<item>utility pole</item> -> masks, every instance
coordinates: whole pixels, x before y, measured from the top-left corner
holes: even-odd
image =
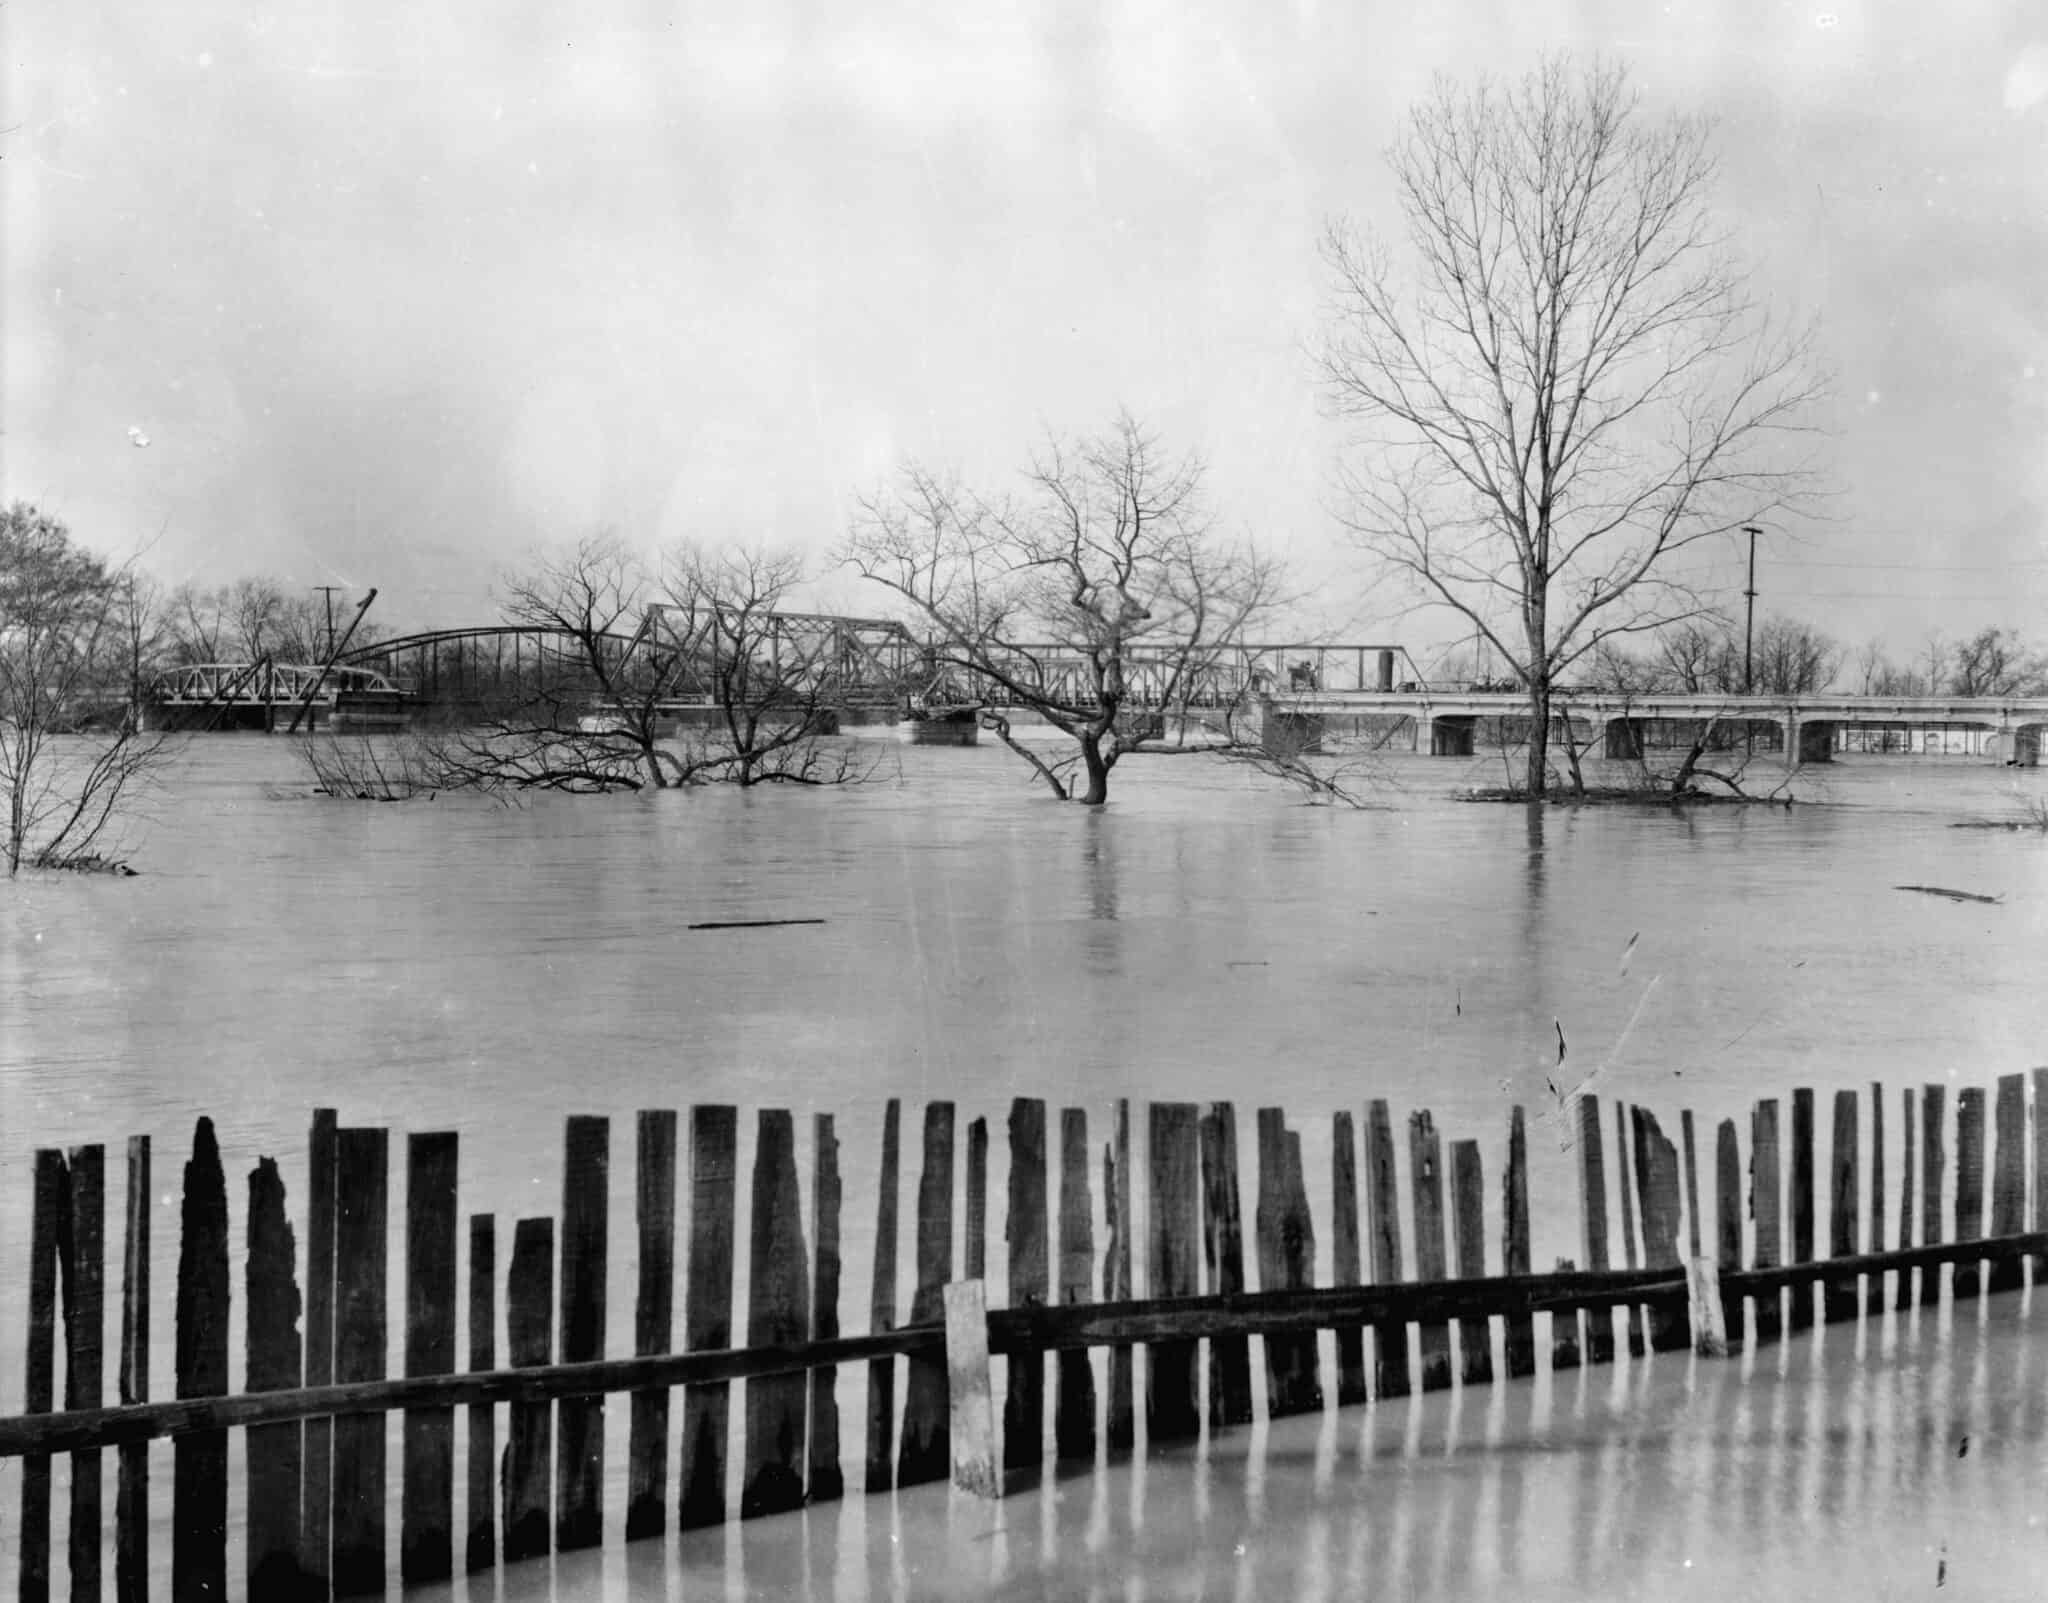
[[[1744,695],[1753,694],[1753,625],[1754,603],[1757,593],[1755,585],[1756,539],[1761,530],[1758,526],[1747,525],[1742,528],[1749,536],[1748,588],[1744,592],[1746,600],[1745,619],[1745,658]]]
[[[340,587],[322,585],[312,587],[323,594],[325,602],[327,647],[326,656],[330,661],[334,653],[334,621],[332,597]]]

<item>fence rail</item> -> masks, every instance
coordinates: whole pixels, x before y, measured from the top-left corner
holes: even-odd
[[[117,1403],[105,1403],[105,1160],[101,1146],[38,1151],[33,1161],[23,1413],[0,1420],[0,1459],[20,1458],[19,1595],[30,1603],[50,1593],[54,1456],[71,1454],[67,1563],[73,1598],[99,1598],[108,1536],[100,1453],[118,1452],[111,1541],[118,1598],[149,1594],[150,1441],[172,1442],[172,1594],[227,1595],[228,1430],[246,1431],[244,1581],[250,1598],[368,1595],[385,1589],[385,1490],[397,1472],[399,1573],[406,1584],[599,1542],[620,1533],[604,1509],[605,1398],[631,1403],[623,1535],[634,1538],[776,1512],[842,1495],[839,1368],[869,1365],[864,1441],[849,1443],[870,1493],[947,1477],[991,1493],[1043,1466],[1129,1450],[1182,1438],[1268,1416],[1361,1402],[1613,1361],[1617,1334],[1630,1353],[1767,1344],[1792,1331],[1937,1303],[2015,1289],[2048,1264],[2048,1068],[1954,1095],[1942,1084],[1902,1093],[1894,1245],[1886,1246],[1885,1091],[1834,1093],[1826,1152],[1812,1091],[1757,1102],[1747,1132],[1722,1119],[1703,1168],[1690,1112],[1672,1141],[1650,1110],[1581,1094],[1560,1107],[1581,1214],[1579,1263],[1531,1273],[1528,1140],[1522,1108],[1506,1120],[1492,1276],[1481,1143],[1443,1139],[1427,1111],[1409,1117],[1403,1163],[1385,1101],[1331,1115],[1327,1210],[1311,1207],[1300,1130],[1277,1107],[1257,1110],[1249,1185],[1241,1184],[1232,1104],[1152,1103],[1134,1141],[1131,1105],[1117,1103],[1097,1169],[1086,1109],[1010,1104],[1003,1306],[987,1307],[989,1121],[968,1122],[962,1188],[954,1104],[923,1108],[908,1317],[898,1323],[902,1108],[889,1101],[883,1121],[869,1331],[841,1334],[840,1148],[831,1114],[812,1118],[807,1218],[793,1115],[760,1109],[744,1208],[737,1107],[641,1112],[635,1128],[633,1355],[608,1353],[610,1121],[568,1119],[560,1213],[517,1220],[502,1258],[493,1214],[467,1216],[467,1287],[458,1287],[458,1137],[445,1131],[407,1137],[403,1220],[389,1218],[391,1134],[314,1114],[303,1235],[293,1230],[277,1163],[263,1157],[250,1174],[240,1284],[244,1390],[228,1391],[233,1273],[225,1170],[211,1121],[200,1119],[183,1178],[173,1400],[150,1400],[150,1142],[131,1140],[122,1232]],[[732,1381],[743,1382],[737,1504],[727,1502]],[[403,1243],[403,1289],[393,1330],[389,1243]],[[1328,1229],[1331,1285],[1316,1286],[1318,1224]],[[400,1461],[386,1463],[386,1415],[403,1414]],[[746,1272],[745,1328],[734,1325],[735,1278]],[[1247,1244],[1240,1196],[1256,1199]]]

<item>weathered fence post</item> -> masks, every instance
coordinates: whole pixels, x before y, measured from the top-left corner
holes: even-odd
[[[1624,1266],[1633,1271],[1638,1261],[1634,1198],[1642,1176],[1631,1167],[1630,1106],[1618,1099],[1615,1104],[1615,1152]],[[1646,1350],[1643,1311],[1639,1303],[1630,1302],[1622,1304],[1623,1330],[1627,1351],[1631,1357],[1643,1355]]]
[[[1048,1229],[1046,1108],[1042,1099],[1018,1098],[1012,1100],[1008,1126],[1009,1158],[1007,1229],[1009,1306],[1015,1310],[1046,1306],[1050,1292],[1050,1259]],[[1022,1349],[1009,1355],[1003,1430],[1003,1464],[1007,1471],[1032,1472],[1042,1465],[1044,1417],[1044,1353]],[[982,1278],[970,1272],[970,1282]]]
[[[885,1109],[871,1296],[870,1330],[877,1334],[895,1329],[897,1301],[897,1253],[900,1133],[900,1100],[890,1097]],[[864,1489],[872,1494],[893,1485],[896,1358],[884,1357],[870,1360],[869,1368]]]
[[[1792,1104],[1792,1143],[1788,1207],[1791,1241],[1790,1262],[1795,1265],[1810,1265],[1815,1258],[1815,1098],[1812,1089],[1794,1089]],[[1787,1329],[1795,1332],[1810,1328],[1813,1322],[1814,1286],[1811,1280],[1803,1279],[1792,1285]]]
[[[134,1136],[128,1141],[119,1386],[118,1397],[123,1406],[148,1401],[149,1391],[151,1211],[153,1207],[150,1136]],[[119,1450],[116,1510],[115,1573],[117,1603],[141,1603],[146,1596],[149,1567],[148,1518],[148,1444],[123,1444]]]
[[[458,1137],[453,1131],[411,1134],[407,1153],[405,1371],[408,1376],[452,1374],[456,1366],[456,1292]],[[453,1568],[454,1414],[452,1407],[407,1409],[404,1417],[400,1551],[401,1577],[407,1586],[448,1578]]]
[[[952,1483],[956,1488],[984,1498],[997,1499],[1003,1495],[1004,1477],[996,1452],[984,1282],[972,1279],[948,1284],[943,1293],[949,1402],[949,1436]]]
[[[634,1341],[636,1356],[664,1354],[672,1350],[674,1331],[675,1222],[678,1119],[675,1110],[640,1109],[636,1121],[635,1218],[638,1248]],[[667,1523],[669,1388],[654,1387],[631,1394],[625,1534],[629,1541],[663,1534]]]
[[[944,1319],[944,1286],[950,1283],[953,1249],[954,1103],[936,1100],[926,1105],[916,1233],[916,1282],[910,1313],[911,1324],[932,1324]],[[922,1355],[910,1358],[897,1467],[897,1485],[907,1486],[945,1477],[951,1469],[947,1439],[946,1360]]]
[[[1198,1108],[1188,1103],[1153,1103],[1149,1109],[1148,1152],[1150,1179],[1150,1223],[1147,1298],[1153,1300],[1199,1294],[1198,1217]],[[1196,1436],[1201,1428],[1195,1340],[1152,1341],[1147,1348],[1147,1440],[1157,1442]]]
[[[1921,1245],[1939,1245],[1945,1239],[1941,1204],[1945,1165],[1946,1086],[1930,1082],[1923,1087],[1921,1105],[1923,1177]],[[1924,1306],[1939,1303],[1942,1274],[1940,1265],[1926,1265],[1921,1269],[1919,1299]]]
[[[1830,1257],[1838,1258],[1853,1257],[1859,1250],[1858,1200],[1859,1196],[1857,1094],[1853,1089],[1837,1090],[1834,1101],[1830,1227]],[[1857,1318],[1862,1306],[1861,1288],[1854,1280],[1844,1281],[1837,1275],[1824,1281],[1822,1289],[1823,1320],[1830,1323]]]
[[[55,1407],[54,1379],[58,1257],[66,1183],[63,1154],[53,1148],[35,1152],[28,1287],[25,1414],[48,1413]],[[51,1499],[51,1463],[47,1453],[24,1456],[21,1487],[19,1594],[22,1603],[40,1603],[48,1597]]]
[[[245,1389],[251,1393],[295,1388],[301,1383],[300,1292],[296,1277],[294,1234],[286,1216],[285,1189],[275,1161],[264,1157],[248,1177]],[[249,1599],[295,1599],[300,1596],[298,1567],[303,1431],[298,1421],[249,1428],[246,1436],[247,1514],[246,1572]]]
[[[1339,1110],[1333,1115],[1332,1208],[1333,1286],[1360,1285],[1362,1271],[1358,1211],[1356,1141],[1351,1113]],[[1364,1403],[1368,1398],[1362,1326],[1340,1326],[1336,1332],[1339,1406]]]
[[[1984,1093],[1980,1087],[1964,1087],[1957,1096],[1956,1189],[1954,1212],[1954,1240],[1959,1243],[1980,1239],[1983,1233],[1984,1141]],[[1953,1268],[1952,1297],[1958,1301],[1979,1297],[1982,1281],[1980,1260],[1957,1261]]]
[[[1086,1112],[1079,1108],[1065,1108],[1061,1116],[1059,1299],[1063,1307],[1092,1301],[1093,1272],[1092,1200],[1090,1195]],[[1096,1446],[1095,1399],[1092,1368],[1086,1351],[1064,1350],[1057,1356],[1058,1393],[1055,1422],[1056,1454],[1060,1461],[1093,1460]]]
[[[967,1134],[967,1161],[965,1203],[966,1213],[964,1237],[964,1279],[986,1280],[986,1229],[988,1129],[986,1118],[979,1116],[970,1121]]]
[[[1377,1098],[1368,1105],[1365,1149],[1373,1282],[1384,1286],[1398,1283],[1404,1279],[1394,1147],[1388,1102]],[[1374,1400],[1409,1395],[1410,1381],[1407,1325],[1393,1320],[1373,1325],[1374,1381]]]
[[[66,1205],[60,1217],[60,1268],[62,1272],[66,1360],[65,1401],[66,1409],[96,1409],[103,1403],[104,1257],[104,1148],[98,1144],[73,1147],[68,1155]],[[100,1450],[88,1449],[72,1454],[69,1559],[72,1598],[97,1600],[101,1594],[102,1482]]]
[[[1868,1237],[1870,1253],[1879,1253],[1884,1250],[1885,1182],[1885,1155],[1883,1089],[1881,1083],[1873,1082],[1871,1088],[1872,1129]],[[1880,1271],[1868,1277],[1865,1306],[1872,1317],[1881,1314],[1887,1305],[1884,1273]]]
[[[1234,1295],[1244,1292],[1245,1280],[1238,1183],[1234,1106],[1228,1102],[1214,1102],[1203,1115],[1200,1124],[1206,1288],[1211,1295]],[[1254,1417],[1248,1335],[1227,1332],[1209,1338],[1209,1421],[1213,1427],[1250,1423]]]
[[[306,1250],[305,1315],[303,1377],[307,1386],[325,1386],[334,1380],[333,1363],[335,1270],[337,1111],[332,1108],[315,1109],[309,1129]],[[304,1422],[301,1510],[301,1584],[310,1603],[323,1603],[331,1594],[332,1470],[333,1421],[325,1417]]]
[[[1110,1302],[1129,1301],[1133,1295],[1131,1241],[1134,1226],[1130,1178],[1129,1099],[1117,1099],[1113,1135],[1104,1155],[1107,1241],[1105,1247],[1103,1301]],[[1129,1451],[1135,1442],[1133,1350],[1126,1342],[1111,1348],[1105,1422],[1106,1450],[1113,1455]]]
[[[2032,1132],[2033,1136],[2032,1201],[2031,1227],[2034,1232],[2048,1232],[2048,1067],[2037,1067],[2032,1070]],[[2048,1253],[2036,1254],[2033,1263],[2033,1272],[2036,1285],[2048,1282]]]
[[[1457,1277],[1465,1280],[1485,1277],[1482,1159],[1477,1140],[1463,1140],[1451,1144],[1451,1172],[1452,1230],[1455,1247]],[[1461,1381],[1465,1384],[1490,1384],[1494,1378],[1490,1318],[1483,1315],[1456,1321]]]
[[[336,1273],[334,1381],[342,1383],[385,1379],[387,1335],[388,1130],[380,1128],[342,1128],[336,1133]],[[383,1414],[338,1416],[333,1428],[332,1523],[332,1584],[336,1597],[381,1594],[385,1587],[386,1438]]]
[[[184,1170],[176,1319],[176,1396],[181,1399],[221,1396],[228,1392],[230,1279],[228,1211],[223,1167],[211,1119],[197,1120],[192,1155]],[[179,1436],[174,1443],[174,1477],[172,1590],[174,1598],[226,1597],[227,1436],[225,1430],[206,1430]]]
[[[607,1303],[609,1120],[603,1117],[572,1116],[566,1122],[559,1283],[559,1362],[568,1363],[597,1360],[605,1355]],[[557,1406],[557,1465],[556,1547],[565,1551],[599,1545],[602,1534],[602,1512],[605,1399],[563,1397]]]
[[[1510,1114],[1507,1164],[1502,1183],[1502,1274],[1512,1277],[1527,1276],[1532,1272],[1527,1167],[1527,1145],[1524,1108],[1516,1104]],[[1523,1313],[1508,1316],[1505,1323],[1505,1356],[1508,1377],[1517,1378],[1533,1374],[1536,1369],[1536,1351],[1533,1315]]]
[[[803,1233],[792,1115],[788,1111],[763,1109],[757,1113],[757,1140],[751,1195],[747,1345],[754,1348],[800,1344],[810,1335],[809,1266]],[[741,1511],[743,1518],[790,1511],[803,1505],[808,1377],[803,1372],[749,1378],[745,1383],[746,1428]]]
[[[729,1105],[694,1106],[690,1112],[690,1237],[685,1298],[686,1351],[720,1350],[731,1346],[737,1155],[737,1110]],[[723,1522],[726,1514],[726,1447],[729,1412],[729,1383],[720,1381],[686,1387],[678,1464],[678,1527],[684,1530]]]
[[[1421,1283],[1439,1283],[1449,1278],[1446,1255],[1440,1142],[1430,1112],[1423,1110],[1409,1115],[1411,1174],[1416,1241],[1416,1278]],[[1453,1383],[1448,1322],[1437,1320],[1420,1324],[1421,1384],[1425,1392],[1448,1387]]]
[[[2023,1074],[2013,1073],[1998,1077],[1995,1110],[1995,1140],[1990,1229],[1993,1236],[2020,1234],[2026,1230],[2026,1131],[2025,1080]],[[2022,1258],[2009,1254],[1993,1263],[1986,1282],[1987,1294],[2019,1289],[2026,1283]]]
[[[497,1554],[495,1481],[496,1477],[495,1408],[490,1402],[469,1405],[465,1569],[470,1574],[495,1567]],[[470,1217],[468,1328],[468,1369],[485,1374],[496,1368],[495,1221],[492,1214],[478,1213]]]
[[[1315,1241],[1299,1171],[1299,1137],[1286,1129],[1283,1109],[1262,1107],[1257,1114],[1259,1178],[1255,1220],[1261,1291],[1292,1290],[1312,1284]],[[1318,1371],[1318,1345],[1313,1332],[1264,1335],[1269,1418],[1321,1410],[1322,1400]]]
[[[1761,1269],[1776,1268],[1781,1262],[1781,1175],[1779,1151],[1779,1106],[1776,1099],[1761,1099],[1755,1105],[1752,1117],[1751,1167],[1751,1211],[1754,1224],[1753,1268]],[[1759,1346],[1779,1340],[1783,1324],[1783,1288],[1760,1293],[1755,1299],[1752,1314],[1753,1340]]]
[[[1916,1155],[1915,1142],[1917,1125],[1915,1117],[1914,1090],[1908,1085],[1901,1092],[1901,1118],[1903,1142],[1903,1156],[1897,1242],[1900,1251],[1912,1246],[1915,1208]],[[1915,1304],[1914,1269],[1903,1268],[1899,1271],[1894,1304],[1895,1309],[1902,1311]]]
[[[838,1309],[841,1271],[840,1226],[841,1188],[834,1120],[831,1114],[815,1114],[813,1163],[814,1259],[811,1317],[811,1338],[822,1342],[840,1336]],[[806,1499],[812,1503],[836,1500],[843,1495],[839,1422],[836,1394],[837,1366],[827,1364],[811,1372]]]
[[[506,1563],[547,1554],[551,1544],[552,1428],[553,1404],[546,1399],[511,1403],[503,1479],[502,1551]],[[554,1221],[548,1218],[530,1218],[516,1221],[507,1290],[508,1361],[514,1369],[545,1367],[550,1361],[553,1325]]]
[[[1688,1312],[1694,1351],[1702,1357],[1720,1358],[1728,1355],[1728,1345],[1718,1267],[1714,1260],[1701,1256],[1686,1259],[1688,1294]]]
[[[1716,1263],[1718,1272],[1732,1274],[1740,1270],[1743,1244],[1740,1150],[1738,1132],[1733,1119],[1722,1119],[1717,1131],[1717,1208]],[[1726,1290],[1721,1294],[1724,1339],[1739,1348],[1744,1341],[1742,1296]]]
[[[1604,1155],[1598,1097],[1582,1093],[1577,1100],[1577,1127],[1575,1147],[1578,1155],[1581,1196],[1582,1248],[1586,1273],[1602,1273],[1609,1268]],[[1613,1361],[1613,1315],[1610,1308],[1590,1309],[1585,1320],[1584,1362],[1589,1365]]]

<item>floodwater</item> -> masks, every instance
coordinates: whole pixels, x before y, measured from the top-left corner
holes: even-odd
[[[335,1105],[343,1123],[462,1132],[461,1208],[512,1217],[557,1211],[564,1115],[612,1116],[612,1352],[631,1331],[633,1110],[720,1101],[795,1111],[807,1209],[812,1113],[835,1115],[844,1188],[842,1327],[866,1328],[882,1102],[904,1098],[903,1312],[921,1102],[943,1096],[991,1122],[989,1278],[1003,1283],[1004,1113],[1015,1094],[1086,1108],[1098,1148],[1115,1100],[1235,1100],[1247,1158],[1252,1108],[1279,1105],[1302,1136],[1310,1201],[1327,1221],[1332,1111],[1431,1109],[1445,1138],[1480,1138],[1493,1195],[1510,1106],[1529,1111],[1535,1264],[1578,1253],[1579,1223],[1557,1106],[1579,1084],[1711,1128],[1763,1096],[1849,1087],[1982,1083],[2042,1060],[2048,840],[1951,824],[2014,815],[2048,778],[1962,759],[1862,758],[1800,781],[1800,808],[1532,810],[1449,799],[1502,776],[1499,760],[1385,759],[1371,812],[1316,808],[1249,772],[1186,756],[1126,762],[1101,813],[1051,804],[1001,749],[929,750],[877,739],[877,780],[847,791],[708,791],[496,805],[460,796],[388,807],[313,798],[291,741],[236,735],[198,739],[127,845],[140,879],[25,878],[0,895],[0,1288],[22,1280],[29,1156],[37,1145],[109,1144],[109,1220],[121,1218],[120,1142],[154,1137],[158,1376],[167,1382],[178,1173],[199,1114],[217,1123],[239,1241],[246,1170],[273,1154],[300,1214],[310,1109]],[[1747,1388],[1669,1357],[1567,1385],[1542,1405],[1521,1386],[1414,1404],[1408,1434],[1465,1446],[1404,1455],[1385,1440],[1410,1405],[1280,1425],[969,1515],[932,1490],[802,1517],[800,1542],[717,1536],[730,1592],[776,1597],[801,1579],[828,1596],[947,1595],[948,1587],[1113,1595],[1347,1595],[1356,1563],[1376,1574],[1395,1540],[1416,1595],[1486,1594],[1476,1556],[1428,1521],[1496,1529],[1509,1498],[1530,1541],[1587,1555],[1571,1585],[1634,1596],[1614,1555],[1654,1551],[1730,1576],[1722,1525],[1682,1541],[1662,1524],[1716,1508],[1733,1441],[1774,1475],[1831,1478],[1847,1436],[1883,1434],[1872,1367],[1841,1364],[1834,1332],[1824,1359]],[[2002,1313],[1982,1338],[1947,1346],[1975,1398],[2027,1360]],[[1208,1544],[1229,1520],[1256,1522],[1254,1482],[1267,1520],[1299,1520],[1298,1537],[1226,1572]],[[839,1384],[851,1484],[857,1484],[863,1376]],[[881,1545],[896,1519],[923,1522],[923,1559]],[[691,932],[689,923],[781,917],[822,924]],[[1962,903],[1894,888],[1934,884],[2000,898]],[[624,1407],[611,1409],[608,1465],[623,1468]],[[14,1371],[20,1332],[0,1325],[0,1376]],[[1360,1504],[1391,1509],[1394,1526],[1353,1529]],[[1825,1430],[1780,1430],[1824,1397]],[[1871,1478],[1902,1474],[1903,1436]],[[1554,1584],[1519,1565],[1518,1596]],[[2024,1468],[2043,1467],[2037,1416]],[[1758,1517],[1787,1518],[1782,1486]],[[1593,1473],[1625,1489],[1584,1494]],[[588,1573],[619,1578],[616,1552]]]

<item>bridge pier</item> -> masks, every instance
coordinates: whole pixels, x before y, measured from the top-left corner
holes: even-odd
[[[2042,725],[2021,725],[2014,729],[2011,736],[2011,760],[2014,766],[2032,768],[2039,766]]]
[[[1278,711],[1269,706],[1263,711],[1260,733],[1262,747],[1270,754],[1289,756],[1311,755],[1321,753],[1326,721],[1322,715]]]
[[[1809,764],[1832,763],[1837,726],[1834,722],[1814,719],[1803,720],[1795,714],[1786,718],[1784,748],[1788,768],[1795,768]]]
[[[1642,758],[1644,747],[1644,720],[1637,718],[1617,718],[1607,721],[1604,730],[1603,756],[1610,760],[1633,760]]]
[[[1429,719],[1431,756],[1456,757],[1470,757],[1475,755],[1478,717],[1469,715],[1451,715]]]
[[[910,725],[911,744],[919,746],[973,747],[978,744],[979,721],[977,712],[971,709],[912,719]]]

